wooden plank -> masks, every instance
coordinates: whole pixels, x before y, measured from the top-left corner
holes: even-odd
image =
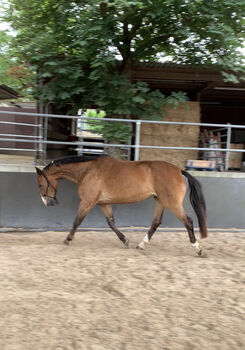
[[[186,168],[189,169],[199,169],[212,170],[216,170],[217,163],[216,161],[200,160],[187,160],[186,164]]]

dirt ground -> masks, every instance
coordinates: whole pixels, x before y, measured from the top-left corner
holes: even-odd
[[[145,251],[136,250],[135,246],[143,237],[145,232],[126,232],[130,242],[130,249],[125,249],[113,232],[78,232],[72,245],[68,247],[60,244],[66,236],[66,232],[0,233],[0,350],[100,350],[104,349],[119,350],[193,350],[197,349],[218,350],[245,349],[245,269],[244,248],[245,232],[211,232],[209,238],[201,242],[205,253],[202,258],[197,257],[189,244],[186,232],[157,232]]]

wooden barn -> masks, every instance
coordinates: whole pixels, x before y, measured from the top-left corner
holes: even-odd
[[[29,124],[36,125],[38,117],[29,117],[18,115],[11,115],[6,113],[0,115],[0,121],[5,122],[0,124],[0,131],[1,137],[5,138],[9,138],[15,137],[11,135],[17,135],[17,138],[26,137],[32,136],[35,137],[37,130],[36,126],[26,126],[22,124]],[[17,100],[21,95],[11,88],[5,85],[0,85],[0,101],[6,101],[0,105],[0,111],[13,112],[30,112],[37,113],[36,103],[11,102],[11,100]],[[27,152],[27,150],[35,150],[35,145],[30,143],[19,142],[11,141],[0,141],[0,147],[1,153],[7,152],[8,153],[16,153],[15,149],[21,149],[21,151],[17,151],[18,154]]]

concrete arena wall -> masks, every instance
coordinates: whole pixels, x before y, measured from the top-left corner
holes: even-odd
[[[42,229],[68,229],[71,227],[76,214],[79,202],[78,196],[76,190],[76,185],[64,180],[60,184],[58,190],[57,197],[59,201],[59,205],[54,207],[45,207],[41,201],[38,188],[36,182],[36,177],[35,173],[0,172],[0,227],[17,228]],[[233,177],[216,177],[217,174],[203,174],[198,178],[202,185],[206,200],[208,215],[208,228],[245,228],[245,177],[238,174]],[[114,215],[118,226],[149,226],[152,220],[153,208],[153,198],[143,202],[127,205],[114,205]],[[106,220],[97,205],[88,215],[80,227],[107,227]],[[163,223],[161,227],[168,227],[172,228],[183,227],[173,214],[166,210],[163,219]],[[184,204],[185,210],[193,217],[195,226],[197,226],[197,221],[189,202],[189,198],[186,196]]]

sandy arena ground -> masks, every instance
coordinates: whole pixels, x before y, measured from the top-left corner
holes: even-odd
[[[126,350],[196,350],[219,350],[245,349],[245,261],[244,250],[245,232],[211,232],[209,238],[201,242],[206,254],[201,258],[197,257],[190,246],[185,232],[157,232],[147,250],[139,251],[134,248],[146,232],[127,232],[127,236],[130,240],[130,249],[124,248],[113,232],[78,232],[70,248],[60,244],[66,235],[66,232],[0,233],[0,350],[7,350]]]

